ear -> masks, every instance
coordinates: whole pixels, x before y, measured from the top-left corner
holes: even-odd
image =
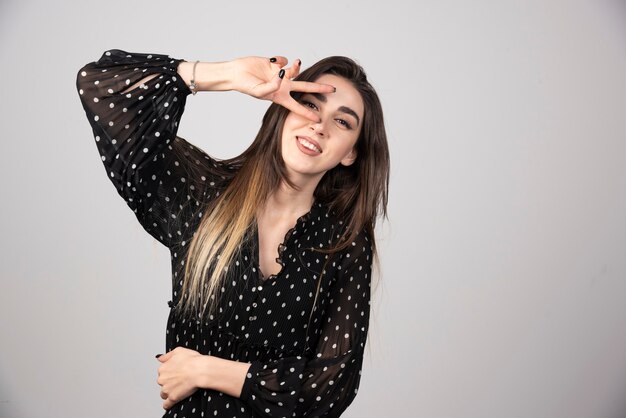
[[[343,158],[340,162],[341,164],[345,166],[349,166],[354,163],[357,157],[357,154],[356,147],[353,147],[348,155]]]

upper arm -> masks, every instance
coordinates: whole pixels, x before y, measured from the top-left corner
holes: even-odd
[[[199,202],[212,198],[217,192],[217,185],[223,179],[219,174],[219,163],[197,147],[177,136],[189,90],[177,73],[177,67],[182,60],[159,54],[130,53],[119,50],[108,50],[97,61],[88,63],[79,70],[76,83],[80,99],[93,132],[94,139],[108,178],[112,182],[120,196],[124,199],[146,231],[166,246],[170,246],[182,239],[188,225],[187,218],[197,211]],[[184,210],[192,210],[182,217]]]

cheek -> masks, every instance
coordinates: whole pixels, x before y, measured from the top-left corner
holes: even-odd
[[[351,134],[345,138],[345,142],[344,142],[347,149],[350,150],[355,147],[358,141],[359,137],[359,135],[354,135],[354,133]]]
[[[283,143],[284,144],[286,140],[290,135],[291,137],[291,125],[288,119],[286,119],[283,125],[282,130],[281,139],[281,143]]]
[[[294,134],[294,130],[301,129],[307,122],[301,117],[292,113],[290,113],[285,119],[283,124],[282,135],[282,141],[284,144],[286,140],[293,138]]]
[[[297,128],[295,117],[294,119],[291,114],[288,115],[283,124],[281,140],[281,152],[295,133],[292,132]]]
[[[292,129],[301,127],[305,123],[305,119],[304,118],[297,115],[292,112],[290,112],[285,119],[283,127],[283,130],[288,129]]]
[[[282,134],[283,138],[286,136],[290,135],[290,132],[293,128],[293,119],[290,114],[285,120],[283,124],[282,130]]]

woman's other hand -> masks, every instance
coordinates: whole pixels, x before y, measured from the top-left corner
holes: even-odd
[[[167,410],[171,408],[174,404],[194,393],[198,388],[198,371],[201,369],[197,366],[204,356],[196,351],[182,347],[177,347],[171,351],[157,357],[161,364],[158,369],[158,377],[157,382],[161,387],[160,397],[164,399],[163,408]]]
[[[263,57],[245,57],[236,59],[230,62],[233,70],[233,89],[259,99],[269,100],[282,106],[295,113],[318,123],[319,118],[314,112],[297,102],[290,94],[291,91],[302,92],[308,92],[329,93],[335,90],[333,86],[325,84],[290,80],[299,74],[301,61],[297,60],[291,67],[284,68],[288,62],[287,58],[282,56],[276,56],[271,59]]]

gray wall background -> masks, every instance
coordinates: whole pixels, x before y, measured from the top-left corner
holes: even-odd
[[[626,7],[623,2],[605,0],[359,1],[275,2],[150,1],[60,2],[2,0],[0,7],[0,41],[2,150],[0,154],[1,215],[0,312],[0,415],[4,418],[59,417],[156,417],[162,414],[154,355],[163,351],[170,275],[168,251],[144,232],[106,177],[75,88],[76,71],[108,49],[162,53],[191,60],[220,61],[247,55],[301,57],[304,68],[327,55],[342,54],[355,58],[365,67],[383,102],[391,150],[390,222],[378,226],[382,278],[373,302],[372,327],[360,391],[346,417],[513,418],[613,418],[626,413],[626,147]],[[268,104],[231,91],[190,96],[179,134],[219,158],[240,153],[252,141]]]

